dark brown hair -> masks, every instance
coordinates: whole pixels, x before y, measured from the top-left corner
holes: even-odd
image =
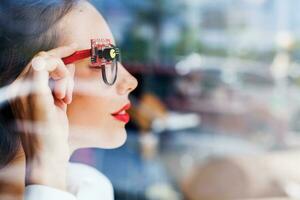
[[[74,7],[78,0],[1,0],[0,3],[0,88],[1,88],[12,83],[23,70],[30,61],[34,55],[41,51],[46,51],[56,47],[60,36],[56,26],[57,22],[64,16]],[[15,117],[12,111],[11,105],[7,102],[0,104],[0,168],[4,166],[14,158],[21,144],[21,139],[20,134],[15,128]]]

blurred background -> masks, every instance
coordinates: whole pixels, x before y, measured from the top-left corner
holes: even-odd
[[[89,149],[76,152],[72,159],[75,162],[84,162],[97,168],[113,182],[116,200],[171,200],[252,199],[281,197],[300,198],[300,10],[300,1],[296,0],[128,0],[93,0],[92,2],[101,12],[111,28],[118,44],[121,48],[123,65],[139,80],[139,86],[132,96],[131,122],[127,125],[128,137],[126,144],[120,148],[112,150]]]

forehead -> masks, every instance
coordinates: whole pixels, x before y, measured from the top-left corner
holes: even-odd
[[[90,48],[91,43],[90,42],[91,39],[110,39],[114,45],[115,43],[113,36],[110,29],[102,16],[95,8],[95,7],[88,2],[82,1],[62,19],[59,25],[62,27],[63,32],[61,40],[62,45],[66,45],[75,42],[79,45],[79,49],[85,49]]]

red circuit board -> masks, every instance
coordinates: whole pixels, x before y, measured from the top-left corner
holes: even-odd
[[[111,48],[112,47],[112,43],[110,39],[92,39],[91,42],[91,64],[96,67],[102,65],[111,64],[111,61],[107,61],[107,60],[100,56],[99,55],[99,51],[102,51],[107,48]]]

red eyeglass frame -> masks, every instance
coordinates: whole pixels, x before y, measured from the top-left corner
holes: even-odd
[[[67,57],[63,58],[62,59],[65,65],[73,63],[79,60],[84,59],[90,57],[91,57],[91,49],[85,49],[87,50],[83,50],[77,51],[73,54]]]

